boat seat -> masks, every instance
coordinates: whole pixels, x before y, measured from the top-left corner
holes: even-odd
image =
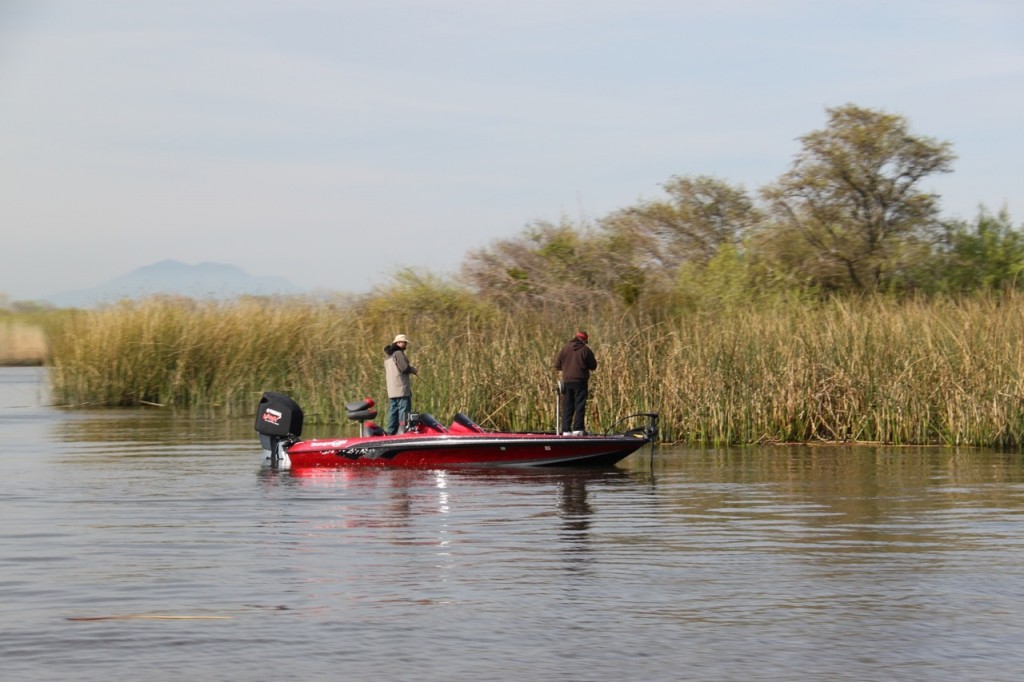
[[[438,433],[447,433],[448,429],[437,421],[437,419],[428,413],[420,413],[414,416],[410,414],[410,425],[416,426],[418,432],[423,433],[427,433],[431,432]]]
[[[386,433],[384,429],[373,421],[361,422],[361,436],[382,436]]]
[[[351,402],[345,404],[347,418],[354,421],[362,422],[376,417],[378,412],[374,409],[375,403],[371,398],[366,398],[362,400]]]
[[[476,433],[483,432],[483,428],[478,425],[470,418],[462,412],[457,412],[453,418],[452,431],[465,432],[472,432]]]

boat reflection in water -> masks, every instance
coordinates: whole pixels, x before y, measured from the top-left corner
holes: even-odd
[[[573,553],[587,548],[594,510],[590,497],[591,489],[602,490],[623,485],[646,487],[650,483],[641,475],[618,468],[500,468],[432,469],[387,469],[358,467],[308,468],[285,471],[264,467],[259,473],[268,488],[283,488],[290,492],[285,510],[294,507],[294,497],[332,498],[328,514],[319,504],[320,513],[313,517],[297,518],[294,522],[310,524],[310,532],[317,534],[336,531],[374,531],[374,538],[401,544],[434,544],[443,548],[456,538],[468,540],[478,534],[488,535],[512,522],[504,511],[490,507],[486,501],[488,489],[493,496],[519,495],[530,505],[538,519],[548,516],[560,519],[560,524],[543,524],[545,534],[555,533],[563,549]]]

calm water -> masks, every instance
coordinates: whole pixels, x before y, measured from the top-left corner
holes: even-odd
[[[300,477],[260,470],[259,447],[249,419],[226,422],[175,418],[160,411],[64,412],[47,408],[42,369],[0,369],[0,596],[0,668],[4,680],[266,680],[270,679],[421,680],[1019,680],[1024,664],[1024,463],[1018,455],[936,449],[796,448],[703,451],[668,449],[635,455],[611,472],[471,473],[364,471]]]

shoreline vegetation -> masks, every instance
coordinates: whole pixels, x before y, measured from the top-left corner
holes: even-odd
[[[600,365],[592,380],[589,425],[595,432],[613,429],[614,420],[634,412],[659,411],[663,441],[693,445],[866,442],[897,445],[954,445],[1017,448],[1024,442],[1024,298],[1011,293],[967,298],[898,301],[880,297],[812,302],[788,301],[659,316],[626,310],[594,308],[571,320],[561,311],[498,308],[433,296],[385,305],[376,297],[348,306],[309,299],[245,299],[224,303],[165,298],[123,303],[93,311],[69,311],[50,331],[50,373],[55,402],[72,407],[156,406],[237,416],[253,414],[264,390],[290,393],[313,423],[341,423],[346,402],[369,396],[384,405],[383,347],[398,331],[411,336],[410,358],[422,370],[414,385],[414,408],[447,420],[460,409],[491,429],[553,428],[557,377],[551,366],[555,352],[579,326],[589,331]]]
[[[0,320],[0,366],[40,366],[44,364],[48,355],[48,347],[46,331],[42,326],[33,323],[7,320]]]
[[[312,422],[339,422],[346,403],[369,396],[384,404],[382,348],[398,332],[411,337],[410,358],[421,371],[414,384],[414,407],[445,420],[462,410],[487,427],[512,430],[553,427],[556,399],[553,355],[579,328],[589,332],[600,365],[593,379],[588,424],[592,431],[612,431],[618,418],[636,412],[659,411],[664,441],[697,445],[846,442],[910,445],[935,444],[1019,448],[1024,444],[1024,276],[1024,228],[1015,226],[1006,208],[992,212],[982,205],[974,221],[941,217],[939,196],[925,190],[925,180],[951,171],[955,155],[951,143],[914,133],[903,116],[849,104],[828,109],[826,126],[800,137],[801,149],[786,172],[756,192],[711,176],[672,176],[659,199],[645,200],[590,220],[531,223],[521,234],[466,253],[458,278],[448,280],[407,270],[396,273],[393,285],[353,298],[241,299],[223,304],[167,297],[122,303],[91,311],[58,311],[43,320],[54,400],[72,407],[156,406],[252,415],[264,390],[292,394]]]

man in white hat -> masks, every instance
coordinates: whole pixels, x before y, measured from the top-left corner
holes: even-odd
[[[412,396],[410,376],[419,372],[409,362],[404,352],[408,346],[408,338],[403,334],[398,334],[392,343],[384,348],[386,359],[384,363],[389,404],[388,422],[385,430],[387,434],[393,435],[404,429],[412,409]]]

